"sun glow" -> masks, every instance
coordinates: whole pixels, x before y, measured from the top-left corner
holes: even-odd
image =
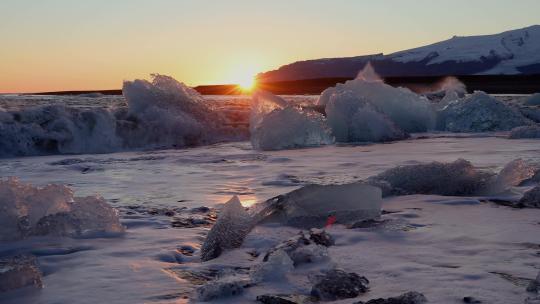
[[[246,78],[244,79],[239,79],[237,82],[237,84],[241,90],[246,91],[250,91],[254,89],[256,85],[256,83],[255,76],[246,76]]]

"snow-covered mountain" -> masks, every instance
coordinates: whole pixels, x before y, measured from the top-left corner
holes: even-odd
[[[454,37],[444,41],[421,47],[385,55],[381,54],[343,58],[332,58],[301,61],[283,66],[276,70],[258,74],[263,81],[280,81],[334,77],[354,77],[364,66],[367,62],[371,62],[377,72],[383,76],[437,76],[482,74],[486,75],[499,74],[540,74],[540,25],[534,25],[526,28],[508,31],[499,34],[462,37]]]

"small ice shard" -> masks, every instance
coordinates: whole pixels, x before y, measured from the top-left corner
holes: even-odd
[[[386,170],[380,174],[368,179],[368,183],[374,185],[382,185],[386,184],[386,194],[393,195],[428,194],[433,194],[453,196],[470,195],[483,190],[491,181],[494,174],[489,172],[484,172],[477,169],[469,162],[463,159],[459,159],[450,163],[433,162],[421,164],[401,166]]]
[[[399,296],[386,299],[381,298],[375,299],[370,300],[366,302],[361,301],[353,304],[421,304],[428,303],[427,298],[421,293],[412,291],[403,294]],[[465,298],[472,298],[470,297],[464,297],[464,303],[482,303],[480,302],[474,302],[466,301]]]
[[[526,192],[525,193],[518,203],[519,205],[520,206],[532,208],[540,208],[540,186],[537,186],[532,189]]]
[[[463,99],[453,102],[448,105],[438,113],[437,126],[439,130],[454,132],[476,132],[499,131],[508,131],[516,127],[530,124],[532,122],[524,117],[518,110],[503,103],[483,92],[475,92],[475,93]]]
[[[540,105],[540,93],[537,93],[532,95],[525,100],[525,104],[531,106],[535,106]]]
[[[28,286],[32,286],[42,288],[43,286],[41,273],[38,268],[36,258],[30,255],[15,255],[17,256],[4,257],[0,258],[0,292],[4,292]]]
[[[327,247],[333,245],[333,238],[323,230],[317,229],[311,229],[309,239],[303,231],[302,231],[297,235],[277,245],[269,250],[264,256],[263,261],[268,261],[273,258],[273,255],[285,252],[292,261],[294,266],[295,266],[305,263],[313,263],[330,261],[330,256],[329,258]]]
[[[47,235],[64,236],[86,236],[98,233],[119,233],[125,230],[120,223],[116,210],[111,207],[101,197],[74,197],[71,189],[63,185],[48,185],[42,188],[23,183],[14,177],[6,180],[0,180],[0,240],[15,240],[31,236]]]
[[[514,139],[531,138],[540,139],[540,125],[536,125],[524,126],[513,128],[510,133],[509,136],[510,139]]]
[[[281,250],[277,250],[265,261],[260,264],[256,265],[252,271],[251,276],[253,281],[257,283],[265,281],[276,281],[283,280],[286,274],[294,269],[294,265],[293,261],[285,251]]]
[[[241,204],[237,196],[235,196],[225,203],[219,214],[216,222],[209,232],[201,248],[201,259],[204,261],[208,261],[217,257],[226,249],[238,248],[242,243],[245,237],[251,230],[255,223],[252,218]]]
[[[377,111],[365,97],[356,95],[351,91],[337,92],[331,96],[326,106],[326,112],[328,123],[332,130],[332,132],[338,142],[383,142],[403,139],[408,137],[407,133],[403,131],[386,115]]]
[[[381,189],[369,185],[358,183],[350,183],[352,184],[334,185],[308,185],[281,196],[276,197],[265,202],[261,207],[258,216],[267,221],[277,221],[291,226],[305,228],[323,228],[331,217],[337,224],[347,224],[363,219],[374,218],[380,216],[381,202]]]
[[[314,285],[311,291],[311,295],[323,301],[333,301],[337,300],[357,297],[359,295],[368,291],[369,280],[366,278],[355,273],[349,273],[339,269],[333,269],[325,272],[324,275],[318,276]]]
[[[231,275],[207,282],[207,283],[197,288],[196,292],[199,300],[205,302],[238,295],[242,294],[245,288],[249,286],[251,282],[249,280],[237,277],[238,276]]]
[[[303,109],[293,105],[289,105],[286,101],[279,97],[263,91],[254,93],[250,122],[251,141],[254,148],[264,150],[276,150],[309,147],[324,145],[333,143],[333,139],[327,126],[323,115],[317,112]]]

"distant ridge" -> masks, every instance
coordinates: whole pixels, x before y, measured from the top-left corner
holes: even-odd
[[[494,94],[528,94],[540,92],[540,75],[467,75],[456,77],[466,85],[469,92],[480,90]],[[342,83],[354,77],[337,77],[335,78],[323,78],[259,83],[258,88],[277,94],[285,95],[290,94],[320,94],[324,89],[334,86],[338,83]],[[419,92],[427,90],[443,80],[445,76],[418,76],[414,77],[385,77],[385,82],[391,85],[406,87],[414,91]],[[203,95],[238,95],[245,94],[235,85],[206,85],[193,88]],[[33,93],[36,95],[90,95],[94,94],[113,95],[121,95],[123,90],[87,90],[85,91],[68,91]]]
[[[450,39],[422,47],[406,50],[387,55],[380,54],[341,58],[330,58],[301,61],[283,66],[276,70],[258,74],[259,80],[263,82],[288,81],[306,79],[335,78],[353,78],[370,61],[377,72],[384,77],[431,76],[472,75],[523,75],[540,74],[540,25],[533,26],[492,35],[460,37],[455,36]]]

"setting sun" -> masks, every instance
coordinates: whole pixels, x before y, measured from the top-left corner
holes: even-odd
[[[245,79],[240,79],[237,81],[237,85],[244,91],[250,91],[255,88],[256,82],[255,77],[251,75],[252,76],[246,76]]]

